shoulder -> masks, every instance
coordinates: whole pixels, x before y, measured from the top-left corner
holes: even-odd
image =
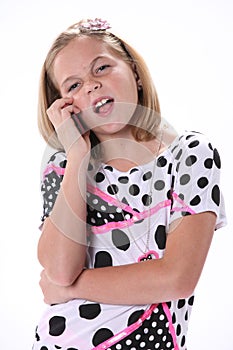
[[[42,161],[42,170],[41,174],[42,180],[47,176],[51,174],[52,173],[54,173],[59,176],[63,176],[64,174],[65,169],[67,161],[66,156],[66,154],[62,151],[56,151],[54,152],[45,154]]]
[[[219,154],[213,143],[211,141],[205,134],[195,131],[185,131],[173,141],[169,148],[173,155],[175,160],[179,160],[184,159],[187,163],[196,160],[200,160],[204,161],[207,165],[214,162],[218,169],[221,167],[221,163]]]

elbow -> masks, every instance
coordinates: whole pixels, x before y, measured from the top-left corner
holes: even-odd
[[[67,261],[67,259],[49,259],[43,254],[38,251],[38,258],[39,262],[45,271],[50,280],[55,284],[60,286],[67,287],[71,285],[72,285],[82,272],[84,268],[84,264],[79,263],[77,262],[72,264]]]
[[[50,268],[45,269],[46,271],[46,273],[51,281],[55,284],[64,287],[68,287],[72,285],[76,280],[79,276],[83,270],[83,267],[79,267],[81,268],[75,270],[75,271],[67,273],[67,270],[64,271],[64,269],[48,269]]]
[[[174,289],[173,290],[174,293],[173,300],[184,299],[188,298],[193,295],[197,284],[197,281],[195,277],[191,274],[186,272],[187,273],[176,274],[176,275],[173,280]]]
[[[159,281],[159,289],[161,293],[158,294],[158,300],[155,302],[161,302],[175,300],[184,299],[188,298],[193,295],[197,284],[198,279],[193,271],[186,271],[188,270],[174,264],[172,266],[167,263],[165,259],[160,259],[161,267],[161,271]],[[156,274],[152,280],[153,289],[157,291],[158,285],[158,275]]]

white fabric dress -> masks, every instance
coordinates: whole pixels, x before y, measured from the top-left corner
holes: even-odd
[[[90,165],[87,176],[87,222],[89,230],[87,268],[95,268],[133,263],[148,259],[158,259],[162,257],[166,248],[166,242],[169,225],[175,220],[184,216],[209,211],[215,212],[217,218],[216,229],[226,224],[224,204],[220,189],[220,172],[221,164],[219,154],[203,134],[192,132],[185,132],[181,137],[177,137],[168,148],[153,161],[133,168],[126,172],[121,172],[106,164]],[[165,350],[169,349],[183,350],[187,349],[187,333],[190,316],[195,296],[191,295],[188,299],[183,299],[151,305],[107,305],[80,299],[47,307],[36,328],[36,338],[33,346],[33,350],[83,350],[98,349],[119,350],[152,349]],[[64,152],[57,152],[50,159],[45,168],[41,187],[44,200],[44,211],[42,222],[49,214],[54,204],[65,170],[66,160]],[[138,275],[138,289],[143,293],[144,289],[142,277]]]

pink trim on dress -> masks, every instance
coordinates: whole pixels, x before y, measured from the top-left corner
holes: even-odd
[[[150,316],[154,310],[158,305],[159,304],[152,304],[149,309],[146,310],[143,314],[137,321],[126,328],[122,331],[118,333],[104,342],[91,349],[92,350],[101,350],[106,349],[122,340],[140,327],[145,320]]]
[[[65,168],[63,168],[56,166],[52,164],[49,165],[48,164],[43,173],[43,181],[45,177],[45,176],[53,172],[53,171],[58,175],[60,175],[58,176],[64,175],[65,171]]]
[[[173,194],[172,194],[174,198],[178,203],[182,205],[182,207],[174,207],[173,206],[172,211],[178,212],[181,211],[185,211],[190,213],[191,214],[195,214],[195,211],[191,208],[179,197],[177,193],[173,192]]]
[[[138,213],[139,212],[134,212],[132,208],[131,211],[133,211],[133,217],[127,220],[115,222],[109,222],[104,225],[100,226],[92,226],[92,233],[95,234],[102,234],[107,232],[110,230],[118,228],[122,228],[131,226],[136,222],[143,219],[155,214],[156,213],[161,209],[171,205],[171,200],[166,200],[164,201],[159,203],[155,206],[149,210],[146,210],[142,212]]]

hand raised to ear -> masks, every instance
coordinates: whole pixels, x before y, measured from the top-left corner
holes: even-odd
[[[64,148],[67,155],[70,151],[73,145],[78,145],[79,151],[85,155],[90,151],[90,145],[89,134],[88,130],[84,135],[81,135],[80,130],[77,126],[77,116],[80,110],[72,104],[73,100],[72,98],[62,98],[57,100],[48,108],[47,112],[48,116],[54,127],[56,131],[59,140]],[[72,115],[76,116],[75,121],[73,119]],[[83,129],[82,132],[86,132]]]

